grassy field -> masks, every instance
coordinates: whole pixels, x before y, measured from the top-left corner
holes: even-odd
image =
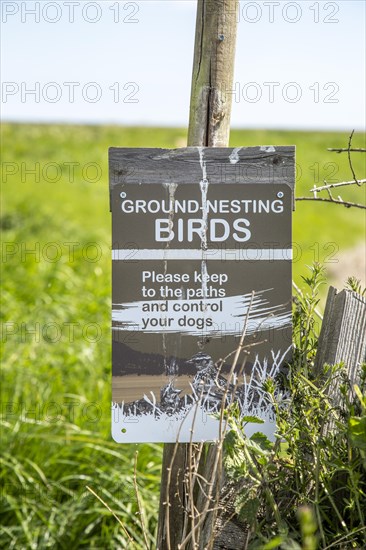
[[[0,533],[0,548],[131,548],[123,529],[102,503],[86,489],[87,484],[114,510],[139,549],[143,544],[133,480],[135,452],[139,451],[137,470],[142,503],[152,546],[155,534],[162,448],[158,445],[120,446],[112,442],[110,435],[111,376],[110,371],[110,223],[107,164],[107,152],[109,146],[179,147],[185,145],[186,131],[178,129],[21,125],[5,124],[2,131],[3,199],[1,223],[3,233],[2,254],[3,295],[2,312],[2,420],[1,497],[2,527]],[[306,265],[318,259],[334,267],[342,254],[355,247],[364,236],[363,211],[331,205],[300,202],[294,215],[294,237],[298,252],[294,267],[294,280],[299,284]],[[296,144],[298,170],[297,195],[308,195],[311,187],[325,178],[339,181],[351,179],[347,156],[326,152],[327,147],[347,146],[348,135],[337,133],[235,131],[231,135],[231,146]],[[365,190],[353,187],[342,193],[343,200],[362,201]],[[364,177],[363,158],[354,154],[354,168],[359,178]],[[364,146],[361,136],[355,136],[353,146]]]

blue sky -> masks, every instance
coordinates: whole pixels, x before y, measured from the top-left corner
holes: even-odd
[[[3,120],[43,121],[187,126],[193,53],[196,3],[190,0],[145,0],[133,2],[86,1],[28,2],[2,1],[2,84],[1,107]],[[362,129],[365,119],[364,103],[365,91],[365,5],[363,1],[314,2],[301,0],[297,2],[277,1],[240,2],[232,126],[253,128]]]

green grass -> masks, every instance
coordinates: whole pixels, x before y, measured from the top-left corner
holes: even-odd
[[[84,488],[88,485],[94,489],[122,520],[138,547],[142,547],[142,535],[133,485],[134,450],[139,449],[138,479],[152,546],[155,534],[162,448],[158,445],[119,446],[110,440],[110,223],[107,164],[107,152],[109,146],[179,147],[185,145],[186,131],[178,129],[136,128],[5,124],[3,128],[3,164],[3,184],[3,202],[1,222],[3,231],[2,376],[2,421],[1,514],[0,548],[123,548],[128,546],[121,528],[108,510]],[[301,248],[301,258],[294,263],[294,278],[299,283],[306,264],[326,259],[327,243],[335,243],[341,252],[357,244],[363,236],[363,212],[332,205],[298,203],[294,218],[294,239]],[[243,131],[233,130],[230,145],[296,144],[297,162],[301,169],[297,184],[297,195],[308,194],[314,183],[314,165],[318,162],[320,183],[332,168],[325,163],[336,163],[338,180],[351,179],[346,156],[327,152],[325,148],[347,146],[347,134],[328,133]],[[363,190],[349,187],[342,195],[344,199],[361,201]],[[354,166],[358,177],[364,177],[363,158],[354,154]],[[38,163],[40,172],[49,166],[46,177],[24,174]],[[70,181],[65,163],[75,163],[75,179]],[[98,178],[92,168],[85,173],[88,162],[99,166]],[[55,163],[63,168],[59,179],[54,166],[47,163]],[[363,146],[361,138],[355,135],[354,146]],[[313,256],[318,248],[320,257]]]

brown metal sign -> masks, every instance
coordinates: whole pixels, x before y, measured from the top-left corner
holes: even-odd
[[[274,415],[263,387],[266,378],[275,376],[291,353],[291,224],[293,200],[293,149],[271,148],[225,149],[225,162],[216,158],[215,153],[223,149],[182,149],[183,161],[178,151],[111,149],[110,156],[112,228],[113,238],[112,322],[113,354],[112,401],[112,432],[115,440],[121,442],[162,442],[215,440],[219,434],[218,412],[235,400],[243,415],[259,416],[265,423],[260,428],[269,435],[274,431]],[[227,175],[233,167],[237,169],[249,168],[248,149],[258,149],[261,172],[256,183],[241,173],[239,182]],[[269,160],[286,166],[281,182],[275,170],[263,176]],[[233,358],[244,331],[245,335],[240,361],[233,368]],[[166,169],[170,154],[173,165],[180,158],[180,168]],[[281,149],[285,149],[287,156],[281,157]]]

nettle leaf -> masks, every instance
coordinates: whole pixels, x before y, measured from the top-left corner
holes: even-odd
[[[264,422],[265,421],[256,416],[252,416],[248,415],[250,416],[243,416],[242,418],[242,422],[245,423],[252,423],[263,424]]]
[[[249,451],[256,455],[258,461],[258,457],[260,456],[264,457],[268,457],[269,453],[268,449],[264,448],[258,443],[254,440],[250,438],[251,439],[248,439],[246,444]]]
[[[238,435],[236,431],[231,430],[226,434],[224,442],[224,459],[225,467],[227,471],[232,477],[236,477],[240,475],[244,475],[247,469],[245,457],[242,446],[243,442]]]
[[[352,445],[360,449],[366,450],[366,415],[361,417],[351,417],[349,420],[349,432]]]
[[[273,443],[269,440],[267,436],[261,432],[255,432],[250,438],[250,440],[255,442],[257,444],[264,450],[271,451],[273,447]]]
[[[226,452],[229,452],[234,450],[238,440],[236,432],[233,430],[231,430],[227,432],[225,436],[224,445]]]

